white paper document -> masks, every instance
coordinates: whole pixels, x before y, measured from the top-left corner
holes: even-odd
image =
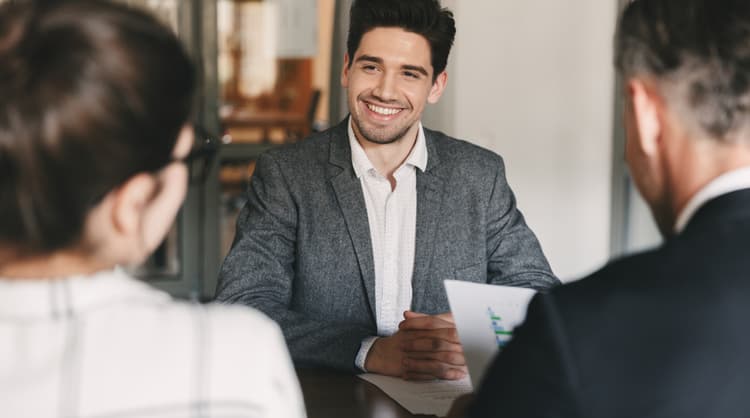
[[[408,381],[398,378],[368,373],[359,375],[362,379],[375,385],[411,413],[416,414],[435,415],[442,418],[447,415],[454,400],[460,396],[472,392],[471,382],[468,377],[454,381],[440,380],[420,382],[416,381]]]
[[[524,321],[528,304],[536,292],[530,289],[450,280],[445,280],[445,285],[451,309],[464,353],[472,384],[477,387],[484,373],[495,355],[511,339],[513,330]]]

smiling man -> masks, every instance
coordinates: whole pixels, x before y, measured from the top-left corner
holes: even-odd
[[[413,379],[460,378],[466,374],[463,354],[450,313],[442,281],[452,279],[544,289],[557,284],[534,234],[527,227],[507,183],[502,159],[492,152],[422,127],[420,120],[425,105],[439,101],[448,79],[445,69],[455,33],[454,16],[435,0],[357,0],[352,4],[347,49],[341,80],[348,93],[349,117],[339,125],[288,147],[270,151],[259,158],[248,194],[248,203],[238,219],[236,240],[221,270],[217,299],[256,307],[280,323],[296,365],[368,371]]]

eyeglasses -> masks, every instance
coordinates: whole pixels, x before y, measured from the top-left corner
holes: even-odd
[[[220,147],[220,143],[215,135],[211,135],[206,129],[198,125],[194,125],[194,131],[196,140],[196,144],[191,150],[188,155],[174,161],[184,163],[188,166],[190,183],[193,184],[201,184],[205,182],[211,170],[212,164]]]

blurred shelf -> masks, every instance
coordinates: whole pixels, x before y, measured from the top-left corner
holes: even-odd
[[[220,149],[218,157],[220,163],[227,161],[242,161],[255,159],[267,150],[279,146],[279,144],[267,143],[246,143],[234,142],[227,144],[223,144]]]

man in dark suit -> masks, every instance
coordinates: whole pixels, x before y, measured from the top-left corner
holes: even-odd
[[[351,115],[339,125],[292,146],[267,152],[258,160],[245,207],[239,217],[235,242],[221,270],[217,299],[257,307],[281,324],[295,363],[366,371],[410,378],[459,378],[465,375],[464,358],[450,314],[442,280],[453,279],[545,289],[557,283],[536,238],[525,223],[506,180],[502,159],[497,154],[421,127],[420,119],[425,104],[438,102],[447,82],[446,65],[455,32],[454,17],[435,0],[356,0],[352,6],[350,29],[342,77]]]
[[[637,0],[629,4],[620,21],[616,42],[616,62],[625,82],[626,158],[636,185],[651,208],[666,241],[659,248],[615,261],[582,281],[562,286],[532,300],[525,322],[488,371],[468,415],[472,417],[631,417],[728,418],[750,416],[750,335],[746,321],[750,316],[750,2],[745,0]]]

